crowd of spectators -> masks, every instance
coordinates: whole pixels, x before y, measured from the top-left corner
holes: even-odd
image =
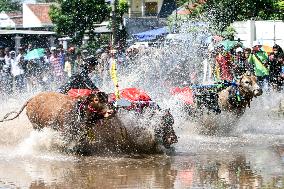
[[[5,48],[0,46],[0,94],[12,95],[43,90],[55,90],[68,80],[69,77],[80,69],[80,65],[84,64],[84,58],[91,54],[85,49],[78,49],[72,46],[65,50],[61,44],[56,47],[45,48],[44,55],[34,59],[27,59],[27,54],[34,49],[31,44],[27,48],[21,47],[18,48],[18,53],[8,47]],[[244,48],[240,43],[229,50],[225,50],[224,46],[220,45],[216,45],[212,48],[208,47],[211,61],[210,66],[211,72],[209,77],[216,82],[224,80],[231,81],[239,79],[241,75],[248,71],[252,72],[256,75],[261,86],[264,86],[267,82],[272,89],[280,90],[284,82],[284,56],[282,48],[279,45],[275,44],[270,52],[265,51],[262,45],[256,45],[251,48]],[[138,49],[127,48],[123,54],[120,51],[112,52],[107,48],[96,50],[95,55],[99,63],[93,76],[93,80],[96,86],[100,87],[101,82],[104,78],[109,77],[109,67],[114,54],[118,63],[126,64],[135,60],[138,53]]]
[[[212,71],[213,79],[216,81],[225,80],[230,81],[239,79],[241,75],[248,71],[255,74],[257,78],[259,83],[262,87],[266,86],[274,90],[281,90],[284,82],[284,57],[283,50],[280,46],[276,44],[268,50],[264,48],[265,46],[258,44],[255,45],[251,48],[244,48],[241,44],[237,44],[236,46],[229,50],[225,50],[224,46],[219,44],[214,49],[210,51],[213,60]]]

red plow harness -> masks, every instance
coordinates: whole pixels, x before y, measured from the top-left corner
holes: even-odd
[[[157,104],[151,100],[150,96],[143,90],[136,88],[126,88],[119,91],[120,93],[120,98],[128,101],[132,104],[129,106],[124,108],[128,110],[133,110],[140,111],[144,108],[147,107],[158,108]],[[68,91],[68,96],[77,99],[81,97],[89,96],[90,94],[94,94],[100,91],[97,90],[83,89],[72,89]],[[114,93],[110,93],[112,94],[109,94],[109,103],[115,103],[115,101],[117,101],[116,97]]]
[[[120,98],[128,101],[132,104],[124,109],[131,110],[142,111],[143,108],[147,107],[158,108],[156,103],[152,101],[149,95],[143,90],[136,88],[127,88],[120,90]],[[113,93],[112,92],[109,96],[109,101],[113,103],[117,100],[115,94]]]

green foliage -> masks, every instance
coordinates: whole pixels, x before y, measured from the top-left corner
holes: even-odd
[[[123,14],[128,12],[129,5],[128,4],[127,0],[119,0],[118,7],[118,12],[121,18],[122,18]]]
[[[225,39],[234,40],[234,35],[235,37],[236,32],[235,28],[233,26],[229,26],[225,28],[225,29],[220,35],[224,37]]]
[[[235,21],[248,20],[248,19],[263,20],[273,20],[275,19],[280,20],[284,20],[284,0],[207,0],[205,4],[200,3],[200,0],[182,0],[178,2],[180,6],[188,4],[193,4],[198,5],[193,9],[189,9],[193,12],[188,17],[195,18],[202,18],[210,23],[213,31],[217,32],[217,31],[221,32],[225,31],[228,26]]]
[[[56,0],[36,0],[37,3],[52,3],[56,2]]]
[[[19,11],[22,9],[22,4],[21,6],[20,0],[0,0],[0,12],[5,11],[3,12]]]
[[[95,54],[96,50],[103,47],[108,45],[109,43],[109,39],[110,41],[109,37],[111,37],[107,34],[100,34],[102,35],[93,36],[93,38],[91,39],[85,44],[80,48],[85,49],[87,49],[91,54]]]
[[[110,7],[106,4],[104,0],[57,0],[57,4],[52,5],[49,14],[52,21],[55,25],[55,30],[58,34],[62,35],[66,35],[72,37],[73,42],[81,44],[85,31],[87,30],[91,31],[94,27],[94,23],[100,23],[106,19],[110,14]]]

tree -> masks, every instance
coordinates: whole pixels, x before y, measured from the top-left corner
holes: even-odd
[[[16,11],[20,11],[22,7],[20,1],[21,0],[0,0],[0,12],[5,11],[5,12]]]
[[[126,45],[126,41],[127,35],[126,29],[123,23],[123,15],[128,12],[129,5],[128,4],[127,0],[120,0],[118,1],[117,14],[118,12],[117,18],[118,16],[117,20],[119,20],[119,22],[122,27],[118,34],[119,42],[122,47]]]
[[[56,2],[56,0],[36,0],[37,3],[52,3]]]
[[[203,18],[211,24],[213,30],[220,32],[225,31],[228,26],[235,21],[248,20],[248,19],[263,20],[276,19],[280,20],[284,20],[284,1],[282,0],[222,0],[180,0],[180,6],[186,4],[192,4],[196,6],[188,6],[192,13],[190,16],[193,18],[199,17]]]
[[[58,34],[72,37],[74,43],[81,44],[85,31],[88,30],[90,31],[94,29],[94,23],[100,23],[106,19],[110,14],[110,9],[109,5],[105,3],[105,0],[56,0],[57,4],[52,5],[49,14],[52,21],[55,25],[55,30]]]

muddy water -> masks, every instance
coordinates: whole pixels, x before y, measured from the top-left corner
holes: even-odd
[[[176,113],[176,129],[180,140],[175,146],[175,153],[159,155],[119,155],[82,157],[61,152],[64,142],[56,132],[46,129],[40,132],[33,130],[29,122],[24,114],[14,121],[0,124],[0,188],[129,188],[263,188],[284,188],[284,129],[283,118],[274,115],[272,109],[276,107],[281,95],[276,94],[265,96],[255,101],[242,118],[239,123],[231,128],[233,132],[225,136],[204,136],[193,131],[194,126]],[[24,100],[11,100],[1,107],[1,118],[5,112],[17,109]]]

